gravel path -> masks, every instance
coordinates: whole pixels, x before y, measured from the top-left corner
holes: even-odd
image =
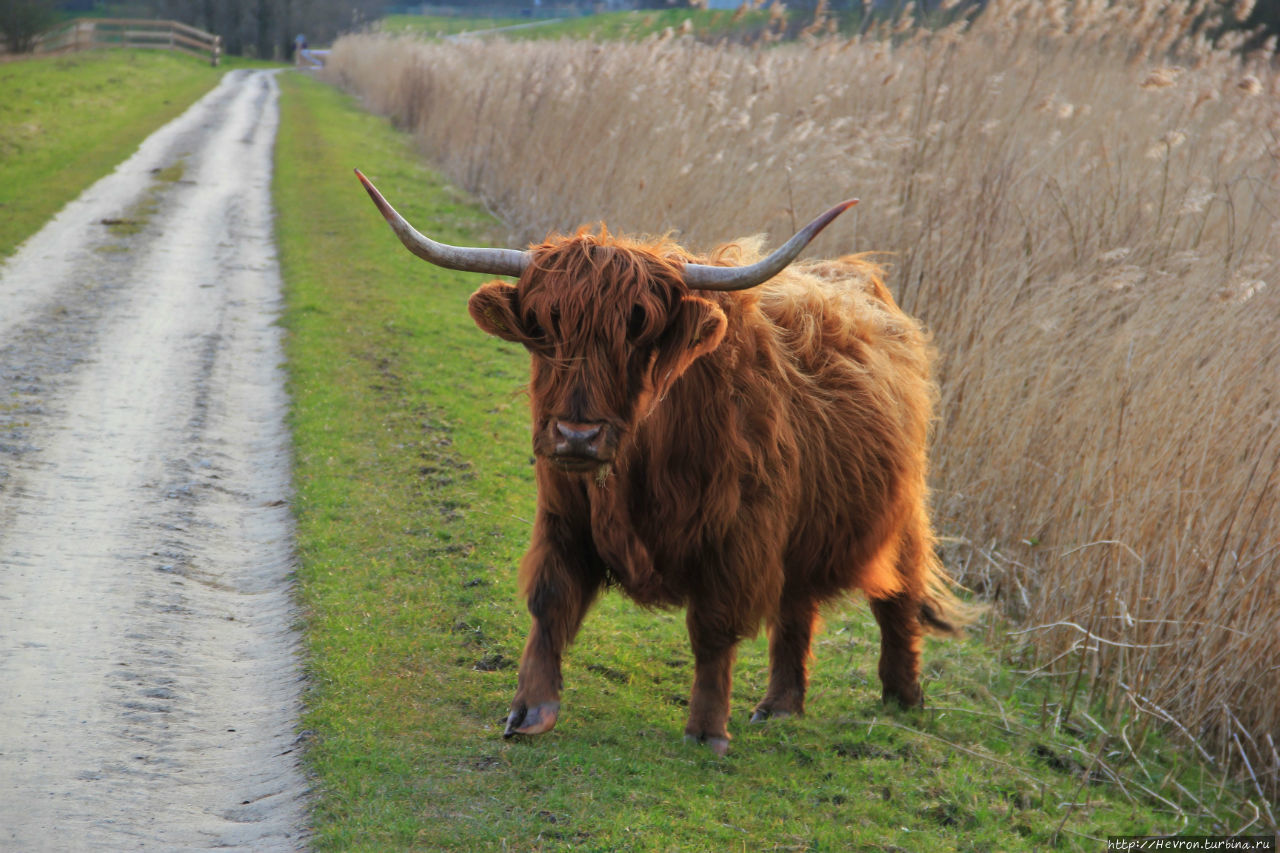
[[[235,71],[190,110],[146,140],[136,155],[69,205],[0,270],[0,849],[18,851],[240,849],[258,851],[303,849],[306,842],[306,789],[295,730],[302,689],[289,576],[293,567],[289,457],[279,315],[281,285],[273,247],[270,189],[278,91],[271,72]]]

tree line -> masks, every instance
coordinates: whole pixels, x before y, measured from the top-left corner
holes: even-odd
[[[340,33],[360,28],[382,16],[385,0],[143,0],[157,17],[172,19],[222,35],[224,52],[234,55],[248,55],[262,58],[291,59],[297,36],[302,35],[312,44],[328,44]]]
[[[224,53],[287,60],[291,60],[299,34],[311,44],[327,44],[341,33],[354,30],[381,17],[389,9],[389,0],[130,0],[110,6],[113,17],[142,17],[175,20],[222,36]],[[31,51],[36,36],[56,23],[59,17],[87,13],[103,0],[0,0],[0,32],[11,52]],[[600,0],[542,0],[536,4],[544,10],[556,6],[579,11],[624,6],[639,8],[703,6],[701,0],[633,0],[627,4]],[[1242,26],[1265,35],[1280,33],[1280,0],[1256,0]],[[800,11],[822,5],[832,13],[852,13],[863,8],[863,0],[789,0],[787,7]],[[516,15],[533,9],[536,0],[484,0],[486,9]],[[427,11],[440,4],[459,10],[458,0],[425,0],[412,5]],[[907,6],[905,0],[873,0],[872,7],[884,12]],[[913,5],[921,9],[933,8],[940,0],[925,0]],[[1261,46],[1261,37],[1251,46]]]
[[[222,36],[224,53],[287,60],[292,58],[297,36],[302,35],[312,44],[329,43],[340,33],[356,29],[382,16],[386,0],[133,0],[126,4],[112,4],[108,10],[111,17],[133,17],[175,20]],[[0,31],[9,50],[20,53],[33,49],[36,37],[63,18],[96,11],[94,2],[59,2],[55,0],[0,0]]]

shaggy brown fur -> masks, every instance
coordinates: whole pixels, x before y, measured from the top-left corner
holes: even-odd
[[[532,250],[534,261],[515,286],[495,280],[471,297],[470,313],[483,330],[524,345],[532,354],[531,392],[538,489],[538,516],[520,575],[533,620],[506,733],[539,733],[554,726],[559,708],[561,657],[600,588],[613,581],[642,605],[684,606],[696,663],[686,735],[726,751],[731,672],[736,644],[766,622],[770,630],[771,680],[753,720],[802,712],[812,631],[820,603],[857,588],[866,594],[883,633],[880,672],[885,699],[920,706],[919,665],[922,630],[951,632],[961,611],[937,560],[926,505],[926,444],[935,398],[927,336],[893,301],[875,265],[858,256],[793,266],[761,287],[739,293],[690,292],[680,278],[684,262],[694,260],[670,241],[632,242],[602,232],[552,238]],[[747,263],[755,259],[755,246],[730,245],[712,263]]]

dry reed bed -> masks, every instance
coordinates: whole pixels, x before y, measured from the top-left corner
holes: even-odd
[[[935,502],[941,529],[957,539],[950,561],[966,584],[1008,607],[1037,656],[1028,677],[1044,679],[1063,717],[1102,698],[1111,715],[1098,723],[1136,747],[1152,719],[1170,720],[1218,763],[1234,763],[1274,792],[1280,770],[1280,512],[1278,508],[1280,337],[1280,80],[1272,69],[1212,45],[1193,25],[1205,3],[1033,3],[997,1],[968,27],[756,50],[665,38],[637,44],[551,43],[432,44],[374,36],[346,37],[334,46],[328,73],[419,138],[424,152],[458,182],[487,200],[521,242],[602,219],[621,232],[678,229],[685,244],[704,249],[723,239],[767,230],[773,242],[836,200],[857,195],[863,203],[822,237],[813,253],[888,251],[896,295],[935,330],[944,403],[935,446]]]

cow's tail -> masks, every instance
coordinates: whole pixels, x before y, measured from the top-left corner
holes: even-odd
[[[965,628],[979,618],[985,610],[984,605],[967,603],[956,594],[962,588],[947,573],[940,559],[931,552],[925,570],[924,595],[920,603],[919,622],[927,633],[943,636],[957,637],[962,635]]]

